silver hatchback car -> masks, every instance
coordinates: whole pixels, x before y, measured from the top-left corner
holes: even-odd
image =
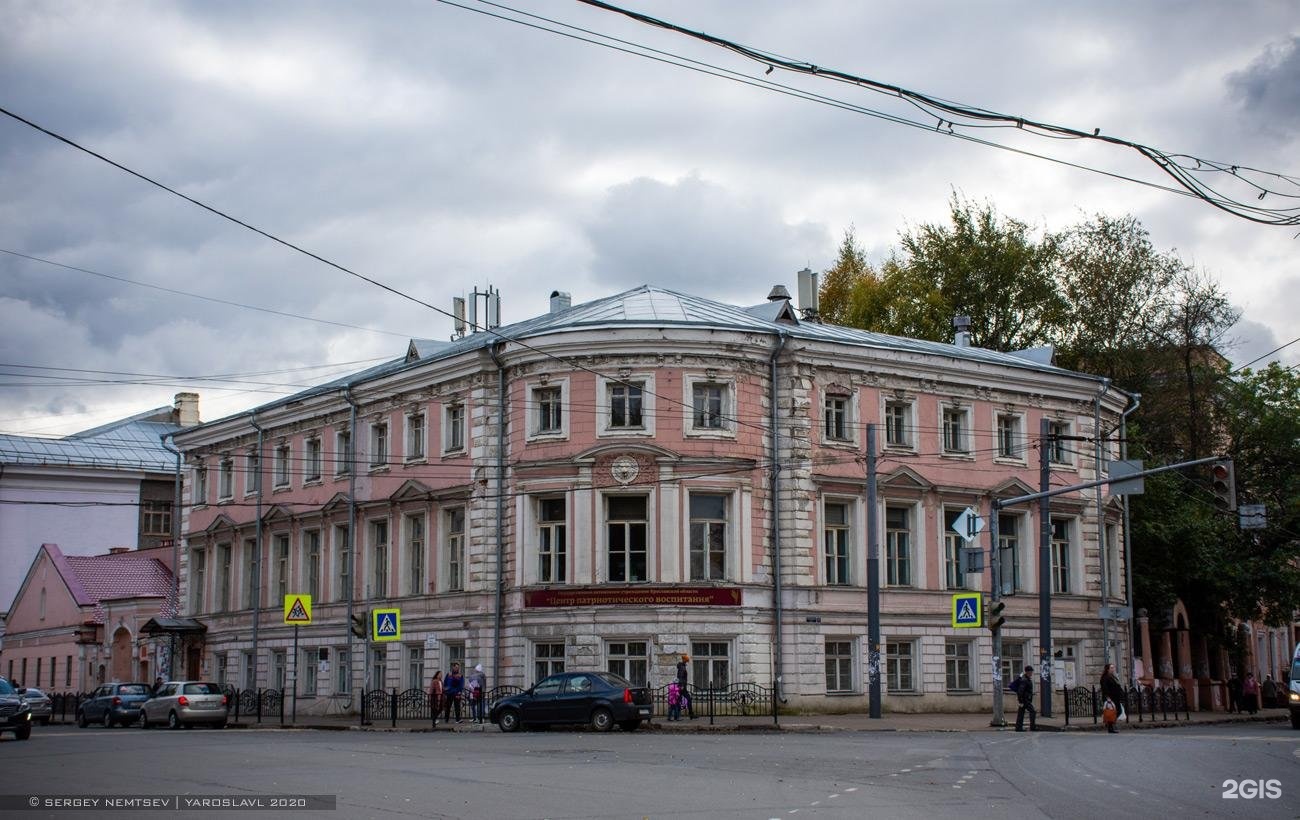
[[[225,728],[228,714],[227,698],[220,685],[211,682],[195,681],[175,681],[164,683],[151,698],[142,705],[139,726],[145,730],[156,724],[164,724],[173,729],[200,724],[210,725],[219,728]]]

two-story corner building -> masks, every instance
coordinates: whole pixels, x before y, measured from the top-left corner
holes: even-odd
[[[953,591],[989,588],[988,575],[961,573],[952,521],[968,506],[987,512],[992,498],[1026,494],[1038,487],[1039,420],[1052,426],[1051,480],[1054,487],[1091,480],[1095,418],[1110,437],[1128,398],[1096,378],[1052,367],[1040,353],[1008,354],[900,338],[802,320],[785,297],[745,309],[649,286],[575,306],[556,293],[549,314],[445,343],[413,339],[404,358],[177,435],[189,466],[181,609],[208,627],[198,673],[241,686],[285,687],[293,677],[292,630],[281,623],[284,594],[311,594],[314,622],[300,632],[297,691],[320,707],[357,687],[415,688],[455,661],[484,664],[492,684],[527,685],[559,669],[600,668],[661,686],[680,655],[691,655],[692,684],[781,681],[783,695],[797,708],[854,710],[865,704],[868,680],[866,426],[878,428],[878,516],[886,709],[987,709],[993,689],[989,632],[951,627]],[[1101,671],[1103,572],[1114,604],[1125,601],[1118,507],[1089,491],[1053,498],[1049,524],[1054,654],[1066,675],[1082,680]],[[1038,658],[1038,510],[1006,509],[999,519],[1010,615],[1000,664],[1006,671]],[[348,598],[355,610],[401,609],[401,640],[377,644],[348,637]],[[1115,629],[1116,652],[1128,641]]]

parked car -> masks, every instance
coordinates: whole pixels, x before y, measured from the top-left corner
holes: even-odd
[[[91,723],[100,723],[106,728],[112,728],[118,724],[127,725],[133,724],[139,718],[141,706],[151,696],[151,686],[145,683],[112,683],[99,686],[89,697],[77,706],[76,715],[78,726],[85,728]]]
[[[616,724],[626,731],[635,731],[643,721],[651,717],[652,699],[648,688],[636,686],[617,674],[599,671],[569,672],[549,676],[524,692],[503,698],[494,705],[489,719],[504,732],[513,732],[524,726],[536,726],[554,724],[588,724],[596,731],[608,731]]]
[[[26,740],[31,736],[32,722],[30,707],[14,686],[6,679],[0,677],[0,734],[7,732],[13,732],[17,740]]]
[[[205,724],[225,729],[228,715],[228,698],[219,684],[201,681],[173,681],[164,683],[153,697],[145,703],[141,713],[140,728],[147,729],[156,724],[165,724],[170,728],[190,727],[196,724]]]
[[[52,700],[40,690],[32,687],[27,687],[16,690],[28,702],[31,712],[31,720],[39,722],[43,725],[49,725],[52,717]]]
[[[1287,697],[1289,713],[1293,729],[1300,730],[1300,643],[1298,643],[1293,654],[1293,662],[1289,673],[1287,689]]]

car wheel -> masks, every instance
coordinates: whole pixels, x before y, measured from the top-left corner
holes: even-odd
[[[1291,724],[1293,729],[1300,730],[1300,712],[1291,712]]]
[[[77,723],[78,727],[83,729],[88,727],[89,723],[85,715],[84,711],[77,711]]]
[[[627,720],[619,723],[621,729],[626,732],[633,732],[637,730],[641,724],[641,720]]]
[[[29,723],[16,729],[15,734],[16,739],[22,741],[29,739],[32,731]]]
[[[175,729],[180,728],[182,724],[176,712],[173,711],[168,714],[168,725],[169,729]]]
[[[518,712],[513,709],[504,709],[498,717],[497,724],[502,732],[516,732],[520,727],[520,720]]]
[[[138,724],[139,728],[148,730],[149,724],[145,714],[142,710],[138,719]]]
[[[612,714],[607,708],[598,708],[591,714],[591,725],[594,730],[598,732],[606,732],[610,730],[614,723]]]
[[[103,719],[103,725],[105,729],[111,729],[115,726],[115,722],[112,716],[112,712],[106,712]]]

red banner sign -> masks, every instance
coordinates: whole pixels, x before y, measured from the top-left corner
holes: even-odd
[[[528,608],[579,606],[741,606],[741,590],[732,588],[704,587],[584,587],[525,591],[523,604]]]

